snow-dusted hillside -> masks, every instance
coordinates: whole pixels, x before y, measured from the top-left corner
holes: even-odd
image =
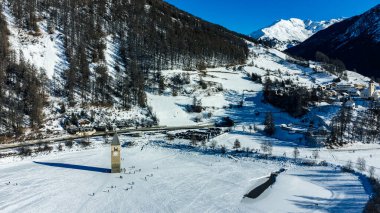
[[[274,47],[280,50],[284,50],[294,46],[304,41],[319,31],[325,29],[334,24],[342,20],[340,19],[334,19],[327,21],[319,21],[303,20],[295,18],[290,18],[292,19],[286,20],[282,19],[272,25],[254,32],[250,34],[253,38],[261,40],[270,43],[272,47]]]
[[[325,30],[319,32],[301,44],[286,51],[290,54],[304,58],[314,60],[316,52],[321,52],[332,58],[336,58],[343,61],[347,68],[351,69],[355,69],[360,73],[367,76],[380,77],[380,63],[377,59],[380,55],[380,5],[376,5],[376,6],[360,15],[354,16],[332,26]]]
[[[337,39],[343,43],[348,41],[349,40],[355,39],[359,37],[364,34],[364,35],[368,35],[375,43],[380,43],[380,5],[377,5],[377,6],[368,11],[360,16],[358,20],[351,26],[350,26],[344,34],[339,36]]]
[[[83,104],[78,92],[74,95],[75,99],[73,106],[68,106],[67,101],[67,97],[53,95],[58,90],[66,91],[67,90],[64,78],[67,76],[67,69],[69,69],[69,63],[65,55],[65,49],[63,44],[64,35],[58,29],[53,32],[48,32],[47,21],[44,19],[38,22],[39,29],[39,33],[35,35],[17,25],[15,17],[11,13],[9,7],[4,4],[3,13],[8,24],[10,49],[15,52],[15,56],[17,60],[24,60],[36,67],[38,71],[45,73],[47,78],[45,84],[48,97],[49,105],[44,107],[43,111],[45,120],[40,131],[44,134],[47,132],[54,133],[46,137],[54,137],[68,134],[63,128],[63,124],[65,120],[72,115],[85,115],[83,118],[87,121],[91,116],[93,121],[91,125],[116,125],[117,123],[130,126],[140,125],[146,122],[151,122],[151,116],[149,109],[133,106],[128,110],[121,108],[121,101],[116,97],[112,97],[115,104],[107,107],[101,106],[92,106],[88,104]],[[105,62],[89,63],[92,81],[95,77],[95,67],[104,63],[107,68],[108,79],[113,85],[118,83],[123,76],[121,72],[116,72],[115,67],[121,64],[117,61],[118,43],[113,36],[108,36],[104,38],[106,48],[104,52]],[[37,134],[28,128],[27,122],[25,122],[25,134],[28,139],[35,139]],[[65,104],[66,113],[60,113],[62,104]],[[5,133],[1,130],[1,134]]]

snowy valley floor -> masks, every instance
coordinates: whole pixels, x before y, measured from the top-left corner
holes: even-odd
[[[236,161],[218,153],[195,151],[179,148],[178,143],[154,142],[150,136],[145,136],[138,141],[136,146],[122,149],[122,167],[126,168],[128,174],[110,174],[106,172],[110,164],[110,147],[99,145],[90,150],[57,152],[46,155],[29,158],[16,162],[11,159],[0,164],[0,212],[360,212],[364,207],[369,197],[368,189],[358,177],[351,174],[343,173],[330,167],[308,167],[298,166],[288,162],[261,160],[253,158],[240,158]],[[284,167],[287,171],[279,176],[276,183],[257,199],[243,198],[245,194],[254,188],[265,176]],[[123,142],[132,141],[132,138],[122,137]]]

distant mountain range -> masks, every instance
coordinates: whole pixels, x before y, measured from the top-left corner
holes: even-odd
[[[338,22],[343,19],[334,19],[327,21],[319,21],[303,20],[295,18],[290,18],[292,19],[286,20],[282,19],[267,27],[254,32],[249,35],[256,39],[260,40],[264,42],[269,46],[280,50],[284,50],[297,45],[301,43],[319,31],[327,28],[333,24]]]
[[[348,69],[352,70],[356,69],[361,74],[371,77],[380,77],[380,4],[361,15],[355,16],[335,24],[328,28],[317,33],[298,46],[291,48],[287,50],[288,53],[308,59],[314,59],[317,51],[322,52],[331,58],[336,58],[342,60],[346,65]]]

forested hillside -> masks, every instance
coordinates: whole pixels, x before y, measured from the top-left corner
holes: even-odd
[[[46,95],[46,91],[42,82],[46,82],[46,75],[45,75],[37,70],[31,65],[24,61],[22,57],[17,62],[15,52],[13,52],[9,49],[8,36],[9,32],[7,26],[4,16],[0,14],[0,129],[2,132],[15,133],[19,133],[23,124],[27,123],[30,127],[38,127],[42,122],[42,111]]]
[[[311,60],[317,59],[317,53],[322,53],[333,59],[338,59],[344,62],[347,68],[351,70],[356,70],[360,73],[369,77],[380,78],[380,63],[378,59],[380,55],[380,5],[378,5],[368,11],[360,15],[349,18],[326,29],[319,32],[301,44],[287,50],[288,53]]]
[[[76,1],[63,0],[9,0],[2,3],[3,12],[12,17],[12,25],[26,32],[28,36],[38,38],[47,33],[58,37],[62,42],[60,59],[65,61],[62,72],[54,72],[54,78],[49,80],[44,75],[43,67],[38,68],[33,67],[34,61],[29,62],[23,59],[22,51],[13,51],[8,39],[7,20],[3,16],[1,22],[1,56],[2,63],[0,75],[7,75],[1,83],[14,92],[15,101],[23,95],[25,99],[38,100],[36,103],[13,107],[8,93],[8,98],[0,97],[5,110],[17,110],[12,117],[19,117],[20,123],[25,123],[25,115],[31,116],[27,123],[41,123],[42,117],[43,103],[47,98],[36,99],[27,95],[36,95],[41,93],[62,99],[62,105],[70,106],[81,105],[93,105],[105,107],[114,106],[122,107],[127,110],[134,106],[146,107],[146,96],[145,91],[149,85],[156,84],[158,79],[156,71],[171,69],[203,69],[207,67],[231,65],[244,63],[248,55],[248,48],[243,35],[232,32],[220,26],[209,23],[180,10],[160,0],[80,0]],[[10,120],[2,116],[2,125],[7,127],[14,126]],[[112,64],[107,63],[107,56],[111,57],[116,62]],[[113,48],[111,53],[107,52],[107,48],[111,43]],[[29,108],[36,105],[36,112]],[[34,88],[17,88],[29,86]],[[9,75],[14,79],[8,80]]]
[[[19,25],[38,35],[38,20],[47,19],[49,31],[61,30],[65,37],[65,45],[69,59],[81,54],[79,49],[84,49],[88,52],[88,56],[91,61],[96,61],[104,59],[103,53],[105,46],[101,39],[106,35],[113,35],[119,39],[121,56],[131,59],[135,58],[144,69],[167,69],[177,66],[190,68],[202,63],[214,65],[242,62],[246,59],[248,51],[245,43],[236,34],[216,25],[206,22],[188,14],[160,0],[132,0],[128,1],[118,0],[81,0],[77,1],[41,0],[34,1],[22,0],[8,0]]]

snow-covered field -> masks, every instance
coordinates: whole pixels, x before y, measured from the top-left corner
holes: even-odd
[[[110,165],[110,148],[106,145],[99,145],[89,150],[54,153],[48,155],[25,159],[21,161],[4,163],[0,164],[0,212],[6,212],[193,212],[338,212],[356,212],[364,207],[369,195],[361,180],[354,175],[342,173],[330,167],[303,167],[276,161],[259,160],[254,158],[241,158],[236,161],[220,154],[180,148],[176,142],[170,143],[161,142],[153,136],[146,136],[137,140],[137,146],[122,149],[122,167],[126,168],[127,174],[111,174],[106,172]],[[277,182],[256,200],[244,198],[244,195],[254,188],[264,178],[272,172],[282,168],[287,168],[286,172],[280,175]],[[122,142],[128,142],[135,139],[123,137]]]

